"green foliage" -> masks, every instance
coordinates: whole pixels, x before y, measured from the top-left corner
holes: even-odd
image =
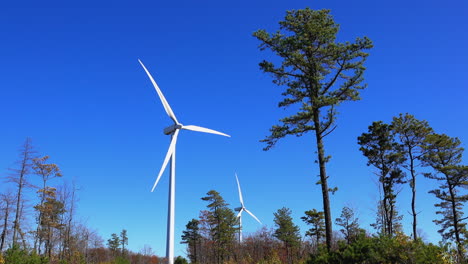
[[[420,120],[416,119],[413,115],[406,113],[405,115],[401,114],[397,117],[394,117],[391,124],[392,131],[398,139],[400,143],[405,156],[407,161],[414,162],[422,157],[425,151],[425,148],[427,144],[426,139],[432,132],[433,134],[433,129],[429,126],[428,122],[424,120]],[[409,171],[414,170],[415,164],[411,165],[413,164],[405,164],[405,166]]]
[[[277,227],[273,235],[275,237],[279,240],[282,241],[286,250],[287,259],[288,263],[294,263],[295,259],[298,255],[297,250],[300,246],[300,236],[299,227],[293,223],[291,215],[292,211],[288,208],[283,207],[274,213],[274,222]]]
[[[119,256],[115,258],[113,262],[113,264],[130,264],[131,262],[127,259],[123,257]]]
[[[111,237],[112,238],[108,239],[107,243],[108,247],[111,251],[115,253],[119,247],[121,242],[119,236],[117,234],[113,233],[112,235],[111,233]]]
[[[228,206],[228,205],[217,191],[212,190],[208,192],[206,197],[200,198],[203,200],[209,202],[208,206],[209,210],[207,217],[208,225],[211,227],[209,231],[210,233],[211,239],[215,244],[215,250],[218,261],[221,263],[229,257],[231,248],[233,247],[235,240],[235,234],[237,230],[236,224],[238,223],[234,212]]]
[[[398,232],[394,237],[385,236],[375,237],[368,237],[361,234],[357,240],[349,244],[341,242],[338,249],[330,252],[322,247],[317,254],[311,255],[310,260],[306,262],[309,264],[318,264],[333,263],[339,264],[358,263],[381,264],[399,263],[412,264],[424,264],[428,263],[437,264],[442,264],[449,263],[446,258],[446,254],[443,248],[432,244],[426,244],[419,240],[414,241],[410,238]]]
[[[127,230],[123,229],[120,234],[120,241],[122,252],[122,254],[125,254],[125,246],[128,245],[128,241]]]
[[[315,237],[317,243],[319,243],[321,238],[325,236],[325,232],[324,213],[320,212],[315,209],[311,210],[305,211],[305,216],[301,217],[302,220],[307,224],[313,227],[306,231],[306,236],[313,237]]]
[[[31,254],[27,251],[23,249],[20,249],[18,245],[12,245],[14,246],[5,251],[4,261],[5,263],[24,264],[48,264],[49,262],[48,258],[40,256],[34,253]]]
[[[468,195],[460,192],[468,187],[468,166],[460,165],[464,149],[460,147],[461,141],[457,138],[451,138],[444,134],[435,134],[435,133],[426,137],[426,152],[422,158],[424,163],[432,167],[436,172],[424,174],[429,178],[437,180],[440,183],[438,189],[431,190],[430,193],[434,194],[440,201],[434,205],[440,209],[435,212],[443,217],[433,221],[441,227],[438,231],[444,239],[451,239],[456,241],[459,258],[463,259],[466,251],[465,246],[468,236],[468,232],[466,228],[466,223],[463,222],[463,209],[464,205],[468,200]]]
[[[188,264],[188,261],[184,258],[180,256],[179,256],[175,259],[174,264]]]
[[[392,132],[392,126],[384,123],[382,121],[374,122],[368,128],[368,133],[364,133],[358,137],[358,143],[363,154],[368,160],[367,166],[371,165],[378,169],[378,175],[383,194],[382,200],[379,202],[377,226],[383,225],[382,231],[387,235],[392,235],[397,231],[395,227],[399,219],[396,208],[396,194],[394,190],[395,185],[403,183],[404,173],[400,168],[401,164],[405,161],[405,157],[402,152],[401,145],[396,142],[394,134]]]
[[[360,232],[360,230],[357,217],[356,219],[354,213],[354,212],[351,208],[345,206],[342,210],[341,216],[334,221],[337,225],[342,227],[340,230],[344,236],[348,244],[355,240],[358,236]]]
[[[416,175],[417,177],[416,167],[418,167],[419,163],[425,152],[426,141],[426,137],[432,133],[433,133],[433,129],[429,125],[427,121],[423,120],[417,120],[414,116],[407,113],[406,115],[401,114],[397,117],[394,117],[391,125],[393,132],[398,139],[401,146],[402,152],[406,159],[406,162],[402,165],[410,172],[411,178],[409,182],[412,192],[412,199],[411,204],[413,221],[412,225],[413,229],[413,236],[414,240],[417,240],[417,222],[416,199]]]
[[[455,165],[459,164],[461,160],[464,149],[461,146],[460,148],[461,142],[458,138],[452,138],[444,134],[438,134],[434,133],[426,137],[425,144],[425,154],[422,158],[424,165],[429,166],[433,168],[439,172],[439,170],[446,166]],[[427,177],[439,180],[444,178],[439,178],[435,175],[431,174],[426,174]]]
[[[186,226],[186,230],[184,230],[182,236],[181,235],[182,240],[181,243],[186,244],[187,244],[188,250],[188,256],[190,260],[193,264],[197,262],[197,248],[199,248],[200,240],[202,237],[200,233],[199,223],[200,221],[196,219],[192,219],[192,220],[188,222]]]
[[[343,102],[359,100],[359,91],[365,88],[363,75],[365,70],[364,63],[368,55],[365,51],[372,48],[372,42],[367,37],[357,38],[354,43],[347,42],[343,43],[336,42],[336,38],[339,28],[330,14],[330,10],[315,10],[307,9],[287,11],[284,21],[279,22],[279,30],[271,34],[264,30],[257,30],[253,35],[261,42],[259,46],[260,50],[270,50],[279,57],[279,64],[264,60],[259,65],[264,72],[272,75],[274,84],[287,87],[282,94],[285,98],[277,105],[281,107],[296,106],[300,109],[293,115],[280,119],[280,124],[273,126],[270,130],[270,135],[261,141],[266,143],[265,151],[272,148],[278,140],[288,135],[300,136],[311,131],[315,132],[318,161],[320,169],[320,181],[323,199],[327,246],[331,248],[332,232],[332,225],[329,192],[334,190],[328,186],[325,164],[329,161],[330,157],[325,154],[323,139],[336,128],[335,124],[337,112],[336,107]]]
[[[372,48],[372,43],[367,37],[355,39],[355,43],[336,43],[336,37],[339,27],[334,21],[329,10],[315,10],[307,9],[287,11],[285,20],[280,22],[280,30],[271,34],[263,30],[258,30],[253,34],[261,43],[259,47],[262,50],[268,49],[275,53],[281,60],[281,65],[276,65],[272,62],[264,60],[259,64],[261,69],[266,73],[270,73],[273,77],[273,82],[278,85],[284,85],[288,87],[282,95],[286,98],[278,104],[281,108],[297,104],[301,108],[297,114],[280,120],[282,124],[271,128],[271,135],[262,141],[267,143],[266,149],[270,148],[281,138],[287,135],[293,135],[300,136],[309,131],[316,131],[320,136],[332,129],[336,114],[335,106],[345,101],[352,100],[359,100],[359,90],[366,88],[363,84],[364,63],[368,54],[363,51]],[[320,120],[314,120],[314,115],[318,115]],[[324,110],[323,117],[320,109]]]
[[[292,213],[290,209],[283,207],[274,213],[274,222],[277,227],[273,235],[278,239],[284,243],[288,247],[295,247],[299,246],[300,240],[300,235],[298,226],[294,224],[291,215]]]

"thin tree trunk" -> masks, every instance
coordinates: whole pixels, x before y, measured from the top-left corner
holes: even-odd
[[[0,239],[1,239],[0,246],[0,252],[4,251],[3,250],[4,244],[6,238],[6,234],[8,226],[9,210],[10,202],[8,199],[8,197],[4,197],[6,205],[5,210],[5,214],[4,225],[2,233]]]
[[[417,222],[416,203],[416,176],[414,168],[414,161],[411,149],[410,149],[408,155],[409,153],[410,163],[410,170],[412,179],[411,179],[412,199],[411,204],[413,220],[412,226],[413,228],[413,238],[415,242],[417,239]]]
[[[329,191],[327,180],[326,167],[325,168],[326,160],[324,149],[323,141],[322,134],[323,134],[320,127],[320,114],[318,109],[315,109],[313,117],[314,121],[316,140],[318,159],[320,175],[320,181],[322,189],[323,205],[325,219],[326,239],[327,249],[329,250],[331,249],[332,235],[332,224],[330,208]]]
[[[389,228],[390,236],[392,237],[394,233],[393,219],[394,215],[394,205],[392,197],[389,195],[388,201],[389,205],[389,210],[390,208],[389,215]],[[391,189],[392,191],[391,185],[389,188],[389,193]]]
[[[21,199],[22,190],[23,186],[23,179],[24,175],[23,172],[20,176],[18,187],[17,198],[16,206],[15,219],[13,223],[13,242],[12,240],[13,246],[16,244],[17,236],[17,230],[19,230],[20,226],[20,220],[19,222],[20,217]]]
[[[456,240],[457,244],[457,251],[460,258],[463,259],[464,255],[464,250],[462,242],[460,236],[460,232],[458,222],[459,221],[457,213],[456,205],[456,201],[455,194],[453,188],[454,188],[450,183],[448,179],[447,178],[447,182],[449,189],[451,206],[453,217],[453,226]]]
[[[73,181],[72,190],[72,195],[70,203],[69,217],[67,226],[66,231],[65,243],[68,249],[67,250],[67,255],[70,260],[72,255],[71,236],[71,231],[73,222],[73,218],[75,202],[75,191],[76,189],[75,184]]]
[[[36,232],[36,236],[34,242],[34,250],[37,254],[36,248],[38,241],[39,239],[40,241],[39,235],[40,237],[40,228],[42,220],[42,211],[45,198],[45,192],[46,184],[46,180],[43,180],[43,185],[42,194],[41,198],[40,205],[41,210],[39,210],[38,221]],[[39,247],[41,246],[41,242],[39,242]]]

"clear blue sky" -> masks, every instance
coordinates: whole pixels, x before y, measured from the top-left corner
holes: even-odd
[[[0,9],[0,121],[0,173],[5,174],[17,158],[18,148],[27,136],[31,137],[35,146],[59,165],[68,181],[75,179],[80,187],[78,209],[80,218],[107,240],[113,232],[128,229],[130,249],[137,251],[146,243],[159,255],[165,255],[168,174],[164,175],[154,194],[150,190],[168,148],[169,137],[162,134],[162,129],[171,124],[150,82],[136,59],[141,58],[156,79],[181,123],[204,126],[231,134],[232,139],[182,130],[177,148],[176,254],[184,254],[186,246],[177,244],[187,222],[207,205],[199,199],[214,188],[234,207],[239,206],[234,172],[238,173],[247,207],[269,227],[273,227],[273,212],[284,206],[291,208],[296,222],[304,233],[306,228],[299,219],[307,209],[322,209],[320,186],[316,185],[318,170],[315,163],[313,134],[285,139],[269,152],[263,152],[259,140],[268,135],[269,128],[290,111],[277,108],[282,89],[271,83],[271,77],[259,72],[258,63],[270,53],[258,51],[258,42],[250,35],[257,29],[277,30],[277,22],[283,19],[286,10],[310,7],[316,9],[329,8],[340,26],[339,41],[351,41],[358,36],[367,36],[374,41],[365,76],[368,87],[362,94],[362,101],[342,104],[339,109],[338,128],[325,140],[327,154],[333,155],[328,167],[330,185],[340,189],[331,199],[332,217],[337,218],[344,204],[355,207],[365,229],[374,221],[378,190],[372,168],[366,166],[366,160],[359,151],[356,138],[375,120],[390,122],[393,116],[406,111],[428,121],[437,132],[459,137],[467,147],[468,55],[468,4],[464,1],[344,1],[215,1],[103,1],[73,5],[63,2],[21,3],[21,7],[3,3]],[[418,204],[420,225],[429,241],[438,241],[437,227],[432,223],[435,199],[426,192],[437,184],[420,178]],[[404,215],[405,230],[410,233],[409,188],[405,185],[398,198],[398,208]],[[245,232],[253,232],[261,227],[246,215],[244,223]],[[0,191],[9,187],[3,182]]]

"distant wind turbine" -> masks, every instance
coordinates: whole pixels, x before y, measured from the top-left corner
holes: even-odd
[[[194,131],[215,134],[230,137],[229,135],[210,129],[192,125],[182,125],[177,119],[171,108],[157,84],[142,62],[139,59],[139,62],[147,74],[153,85],[159,97],[168,116],[173,120],[174,124],[168,127],[163,130],[164,134],[171,135],[171,140],[168,151],[164,160],[163,164],[155,182],[151,190],[153,192],[159,181],[170,159],[171,160],[170,173],[169,195],[168,208],[166,255],[169,264],[173,264],[174,258],[174,234],[175,212],[175,153],[176,153],[175,149],[178,135],[180,130],[182,129]]]
[[[244,203],[240,186],[238,178],[237,173],[235,174],[238,188],[239,198],[241,205],[242,206],[234,209],[239,212],[237,216],[237,217],[239,220],[239,242],[242,243],[242,212],[244,211],[251,215],[255,220],[261,224],[262,224],[258,218],[245,207]]]

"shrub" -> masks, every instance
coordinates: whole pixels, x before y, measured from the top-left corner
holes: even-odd
[[[25,264],[47,264],[49,263],[48,258],[44,257],[42,257],[34,253],[30,254],[27,250],[21,249],[16,245],[6,251],[5,254],[4,259],[4,263]]]
[[[318,250],[317,254],[312,255],[307,262],[308,264],[343,263],[369,263],[367,264],[380,263],[384,264],[397,263],[416,264],[423,263],[442,264],[449,263],[445,257],[445,251],[442,247],[431,244],[426,244],[419,240],[415,242],[409,237],[400,233],[392,237],[384,236],[374,237],[370,237],[363,235],[359,237],[356,241],[348,245],[344,241],[340,241],[337,250],[329,252],[323,247]]]

